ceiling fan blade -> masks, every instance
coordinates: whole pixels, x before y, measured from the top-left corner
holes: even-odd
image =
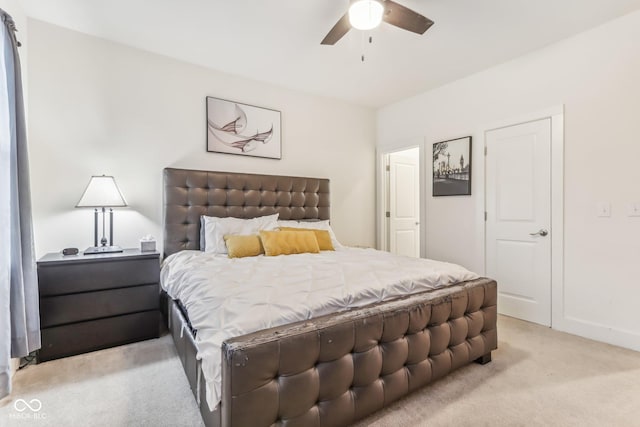
[[[348,13],[345,13],[342,17],[334,26],[321,42],[321,44],[326,45],[333,45],[343,37],[351,28],[351,26],[349,22]]]
[[[413,32],[418,34],[422,34],[432,26],[434,22],[428,18],[391,0],[387,0],[384,2],[385,10],[383,17],[384,21],[399,28]]]

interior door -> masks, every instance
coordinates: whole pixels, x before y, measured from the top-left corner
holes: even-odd
[[[500,313],[547,326],[551,326],[551,227],[551,119],[545,119],[486,132],[486,274],[498,282],[498,309]]]
[[[419,148],[389,154],[389,246],[390,252],[400,255],[415,257],[420,257],[420,241],[419,164]]]

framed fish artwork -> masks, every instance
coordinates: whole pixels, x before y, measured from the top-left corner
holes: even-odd
[[[207,133],[207,151],[211,152],[277,159],[281,159],[281,115],[280,111],[212,97],[206,97]]]

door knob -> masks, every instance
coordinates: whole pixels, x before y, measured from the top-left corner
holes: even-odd
[[[548,231],[545,229],[540,229],[540,230],[534,233],[528,233],[532,236],[534,236],[539,235],[543,237],[548,235]]]

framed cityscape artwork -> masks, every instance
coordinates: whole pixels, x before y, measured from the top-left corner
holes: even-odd
[[[433,179],[432,196],[448,196],[471,195],[471,156],[472,136],[460,138],[436,143],[433,144]]]

